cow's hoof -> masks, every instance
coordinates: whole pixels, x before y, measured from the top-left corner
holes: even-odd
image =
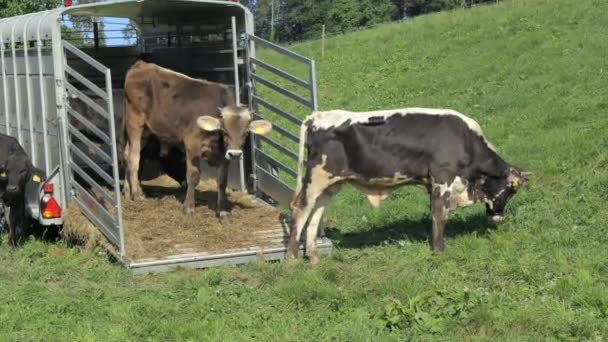
[[[145,199],[145,195],[141,191],[137,191],[137,192],[132,193],[131,197],[133,201],[140,201]]]
[[[219,220],[222,225],[230,224],[232,221],[228,212],[220,212],[219,216]]]
[[[297,259],[297,255],[294,253],[290,251],[287,251],[285,258],[286,262],[293,264]]]
[[[184,207],[183,210],[184,214],[187,215],[193,215],[194,212],[194,208],[192,207]]]
[[[308,257],[309,259],[309,264],[312,266],[316,266],[318,265],[320,260],[318,256],[314,255]]]
[[[436,256],[438,256],[442,255],[444,251],[442,250],[444,249],[433,249],[432,254]]]

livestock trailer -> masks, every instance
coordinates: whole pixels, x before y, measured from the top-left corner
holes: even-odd
[[[147,60],[189,76],[223,83],[231,87],[239,103],[248,105],[255,113],[254,117],[270,120],[274,126],[270,136],[250,136],[242,159],[230,165],[229,188],[248,194],[268,208],[278,205],[287,206],[294,191],[296,170],[299,118],[317,109],[317,100],[314,61],[255,36],[253,15],[246,7],[235,1],[215,0],[117,0],[65,7],[0,20],[0,60],[2,71],[0,114],[0,130],[18,138],[38,168],[45,169],[54,187],[55,197],[61,208],[77,208],[87,220],[99,230],[113,247],[115,256],[135,272],[164,271],[177,267],[202,268],[216,265],[245,263],[261,257],[268,261],[284,259],[288,229],[278,221],[263,231],[274,242],[263,246],[254,244],[217,250],[170,247],[171,253],[140,259],[128,256],[129,244],[126,240],[119,159],[117,122],[122,103],[114,98],[122,91],[126,70],[143,55]],[[318,236],[319,253],[330,254],[332,244],[325,236]],[[202,178],[214,178],[217,171],[202,161]],[[280,61],[280,68],[261,58],[261,51],[278,56],[272,61]],[[181,227],[165,227],[176,231]],[[209,222],[196,222],[204,226]]]

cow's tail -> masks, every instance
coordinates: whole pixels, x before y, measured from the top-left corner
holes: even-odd
[[[306,119],[301,123],[300,132],[299,142],[298,161],[298,166],[297,183],[295,195],[299,193],[301,189],[304,176],[304,156],[306,143],[308,124]]]

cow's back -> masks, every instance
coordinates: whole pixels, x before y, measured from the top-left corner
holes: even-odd
[[[311,146],[322,146],[322,150],[315,153],[332,156],[333,161],[326,161],[328,170],[331,174],[339,174],[345,170],[353,176],[369,179],[374,178],[391,178],[398,174],[415,178],[428,177],[430,168],[447,167],[465,174],[472,174],[475,170],[474,161],[483,160],[491,157],[493,153],[482,134],[459,116],[450,114],[441,115],[420,113],[401,113],[394,111],[393,115],[371,116],[364,120],[356,118],[357,113],[353,113],[351,118],[345,118],[342,122],[338,121],[332,126],[322,123],[323,118],[332,118],[326,114],[316,114],[308,118],[309,125],[313,128],[307,140]]]
[[[3,163],[14,153],[25,154],[25,152],[21,146],[16,138],[0,133],[0,164]]]
[[[182,74],[160,67],[155,64],[139,61],[128,71],[125,82],[125,96],[130,108],[136,112],[129,115],[142,115],[146,125],[153,133],[163,140],[170,141],[182,141],[183,136],[195,128],[195,121],[199,116],[204,115],[219,117],[218,107],[234,105],[235,101],[228,87],[221,84],[191,78]]]

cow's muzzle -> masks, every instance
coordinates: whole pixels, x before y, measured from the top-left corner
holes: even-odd
[[[495,214],[495,215],[490,216],[489,219],[492,224],[498,224],[504,221],[505,219],[504,215]]]
[[[242,150],[234,149],[228,149],[226,152],[225,157],[227,160],[231,160],[240,158],[242,154]]]
[[[18,192],[19,188],[18,186],[14,185],[7,185],[6,190],[8,193],[12,194],[16,194]]]

